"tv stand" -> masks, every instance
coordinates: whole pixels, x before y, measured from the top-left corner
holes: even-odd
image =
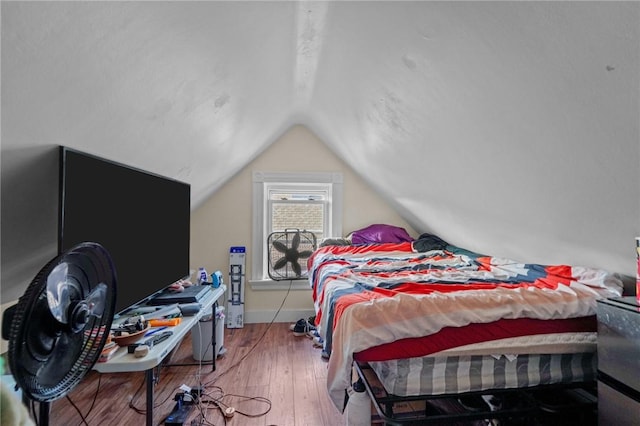
[[[147,355],[141,358],[137,358],[128,352],[126,347],[121,347],[109,361],[95,364],[93,369],[101,373],[144,372],[146,384],[146,426],[153,426],[153,396],[155,379],[154,371],[181,341],[184,337],[201,318],[209,312],[226,290],[226,285],[220,285],[220,287],[211,289],[199,302],[203,307],[198,314],[188,317],[183,317],[180,325],[169,328],[174,332],[168,339],[152,347]],[[215,349],[215,315],[213,315],[212,344]],[[215,371],[215,353],[212,362],[212,370]]]

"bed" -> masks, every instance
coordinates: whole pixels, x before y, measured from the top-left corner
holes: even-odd
[[[434,235],[423,234],[417,240],[405,237],[379,242],[366,240],[353,243],[331,241],[317,249],[308,260],[308,271],[316,313],[316,323],[328,360],[327,386],[332,402],[343,412],[346,403],[345,394],[352,381],[352,367],[356,366],[362,377],[364,371],[373,372],[384,388],[384,394],[413,399],[419,396],[450,395],[499,389],[514,389],[557,384],[594,382],[596,372],[596,299],[622,295],[622,282],[617,275],[600,269],[561,265],[528,264],[482,254],[449,244]]]

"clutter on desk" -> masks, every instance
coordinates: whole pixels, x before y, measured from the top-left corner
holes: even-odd
[[[222,283],[223,285],[223,277],[221,271],[218,270],[214,272],[211,275],[212,284],[213,288],[218,288]]]
[[[198,270],[197,279],[197,284],[200,285],[204,284],[207,282],[208,276],[206,269],[204,267],[200,267]]]
[[[151,324],[142,316],[135,316],[129,318],[119,325],[113,326],[111,330],[112,336],[112,340],[119,346],[126,346],[144,336],[151,326]]]
[[[141,307],[138,309],[130,311],[133,314],[139,314],[135,316],[143,316],[142,317],[146,320],[166,318],[173,318],[178,317],[182,315],[182,311],[180,310],[179,306],[177,303],[164,306],[158,306],[152,307],[157,309],[152,310],[148,310],[144,308],[152,308],[150,307]],[[127,321],[130,321],[134,317],[127,318]]]
[[[169,330],[162,330],[156,334],[136,342],[133,342],[127,345],[128,353],[134,354],[137,348],[141,346],[145,346],[151,348],[155,345],[159,344],[173,335],[173,331]]]
[[[168,290],[171,292],[182,292],[184,291],[186,287],[190,287],[194,285],[188,277],[185,278],[181,279],[173,283],[168,286]]]
[[[196,302],[192,302],[194,303],[179,304],[178,307],[180,310],[183,316],[192,316],[198,314],[202,308],[201,304]]]
[[[113,357],[113,356],[117,351],[119,347],[119,346],[115,341],[111,341],[106,344],[105,345],[97,361],[98,362],[106,362]]]
[[[122,347],[127,346],[132,343],[140,339],[147,332],[149,328],[149,323],[144,329],[138,331],[132,332],[118,330],[114,331],[114,335],[112,338],[117,345]]]
[[[155,319],[149,320],[149,324],[153,327],[170,326],[176,326],[180,324],[181,323],[181,319],[180,317],[176,317],[177,318]]]
[[[142,358],[148,355],[150,348],[146,345],[140,345],[134,349],[134,356],[137,358]]]
[[[112,327],[111,329],[114,336],[128,335],[140,332],[146,330],[149,326],[148,321],[142,316],[135,316],[127,319],[122,323]]]

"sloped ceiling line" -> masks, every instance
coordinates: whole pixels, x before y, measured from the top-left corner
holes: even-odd
[[[296,16],[295,87],[298,109],[308,106],[314,90],[319,61],[325,36],[325,21],[330,2],[319,2],[303,1],[298,4]]]

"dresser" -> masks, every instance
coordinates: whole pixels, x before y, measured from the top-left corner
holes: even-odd
[[[597,307],[598,329],[598,424],[603,425],[638,425],[640,421],[640,305],[635,296],[600,300]]]

